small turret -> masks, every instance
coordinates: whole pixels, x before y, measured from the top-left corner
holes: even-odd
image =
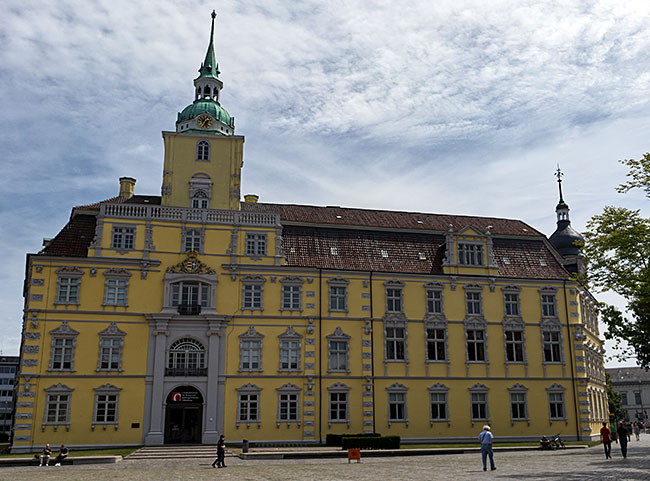
[[[572,228],[569,216],[569,207],[563,199],[562,186],[562,178],[563,174],[558,165],[558,168],[555,174],[558,180],[559,194],[559,202],[556,207],[557,223],[557,227],[555,231],[549,238],[552,245],[563,258],[563,264],[568,271],[574,273],[580,274],[584,271],[583,258],[581,250],[584,243],[584,239],[581,234]]]

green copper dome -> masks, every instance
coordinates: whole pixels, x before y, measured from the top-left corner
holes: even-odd
[[[179,113],[177,122],[182,122],[194,119],[200,115],[205,113],[217,120],[231,127],[234,127],[234,123],[232,118],[229,113],[214,100],[206,99],[199,99],[194,101],[191,105],[187,106],[183,111]]]

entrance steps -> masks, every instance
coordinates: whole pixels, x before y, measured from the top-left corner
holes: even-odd
[[[141,448],[124,458],[125,461],[134,460],[147,460],[166,459],[170,460],[177,459],[209,459],[214,460],[216,457],[216,445],[190,445],[186,444],[184,445],[145,446]],[[226,456],[233,454],[226,449]]]

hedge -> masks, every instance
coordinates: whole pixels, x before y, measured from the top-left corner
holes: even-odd
[[[327,434],[326,439],[326,446],[342,446],[342,438],[345,437],[357,438],[358,437],[364,438],[365,437],[379,437],[382,435],[375,433],[361,433],[357,434]]]
[[[357,448],[362,449],[400,449],[400,436],[359,437],[353,436],[343,436],[341,444],[342,448],[347,449]]]

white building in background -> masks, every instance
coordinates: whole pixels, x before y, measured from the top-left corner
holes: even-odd
[[[631,421],[648,419],[648,412],[650,409],[650,371],[640,367],[628,367],[624,368],[610,368],[606,369],[607,374],[609,375],[614,388],[621,396],[621,406],[627,413],[628,419]]]
[[[13,422],[13,407],[15,379],[17,368],[19,364],[19,356],[0,356],[0,432],[9,435]]]

